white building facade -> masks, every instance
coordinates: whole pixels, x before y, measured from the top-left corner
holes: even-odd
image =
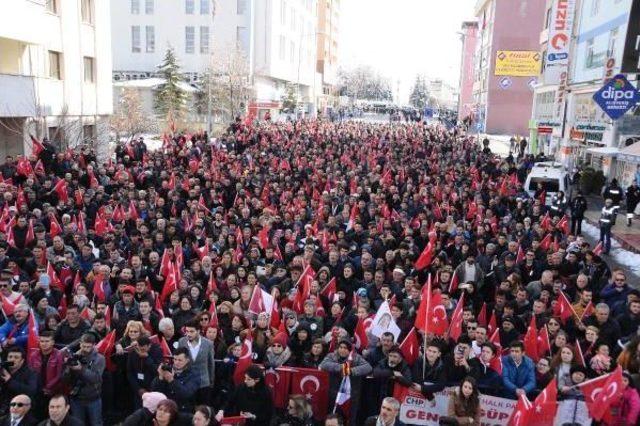
[[[61,148],[71,147],[95,141],[98,149],[108,144],[108,117],[112,113],[110,7],[109,0],[15,0],[0,4],[0,119],[0,155],[31,153],[30,134],[40,137],[48,137]]]
[[[113,80],[143,79],[153,77],[169,45],[173,47],[183,72],[189,81],[196,84],[215,58],[239,46],[247,57],[255,98],[248,103],[249,110],[255,113],[274,112],[278,110],[287,83],[294,83],[298,87],[299,99],[310,111],[314,102],[314,88],[316,80],[317,0],[201,0],[112,0],[113,12],[112,32],[113,36]]]

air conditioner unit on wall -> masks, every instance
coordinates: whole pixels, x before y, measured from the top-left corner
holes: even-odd
[[[618,148],[622,149],[635,143],[640,141],[640,134],[621,134],[623,135],[619,135],[619,139]]]

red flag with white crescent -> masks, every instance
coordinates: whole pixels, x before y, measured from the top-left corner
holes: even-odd
[[[292,375],[291,386],[291,394],[296,394],[303,395],[312,404],[314,418],[321,420],[326,417],[329,403],[329,397],[328,393],[329,387],[329,377],[327,372],[318,369],[302,368],[296,368]]]
[[[617,398],[621,395],[623,387],[622,378],[622,367],[618,366],[615,371],[606,375],[578,384],[577,386],[584,394],[589,413],[594,419],[598,420],[602,419],[613,400]]]
[[[403,354],[405,360],[411,367],[419,357],[420,348],[419,341],[418,341],[416,329],[413,326],[411,330],[407,335],[400,345],[399,347]]]
[[[251,365],[253,352],[252,351],[252,340],[250,336],[244,339],[242,346],[241,354],[237,362],[233,375],[233,379],[235,386],[239,385],[244,382],[244,374]]]

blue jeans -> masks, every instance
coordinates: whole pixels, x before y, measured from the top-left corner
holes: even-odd
[[[72,416],[76,418],[86,425],[93,426],[103,426],[102,413],[102,403],[100,398],[90,402],[71,399],[71,410]]]
[[[600,239],[603,243],[603,253],[608,254],[610,250],[611,246],[611,225],[601,225],[600,228]]]

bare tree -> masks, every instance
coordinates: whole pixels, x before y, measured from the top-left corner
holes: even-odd
[[[252,95],[248,61],[246,56],[239,46],[228,48],[223,48],[212,56],[212,62],[204,78],[201,82],[201,106],[205,107],[210,101],[213,108],[214,113],[221,116],[227,121],[242,113]]]
[[[141,100],[138,90],[130,87],[125,87],[122,92],[115,110],[109,121],[110,129],[116,136],[116,140],[120,140],[121,137],[131,139],[142,133],[156,130],[157,126],[154,119],[147,114]]]
[[[340,69],[338,75],[340,93],[355,99],[382,100],[391,100],[392,96],[391,85],[390,81],[368,66],[359,66],[350,70]]]

